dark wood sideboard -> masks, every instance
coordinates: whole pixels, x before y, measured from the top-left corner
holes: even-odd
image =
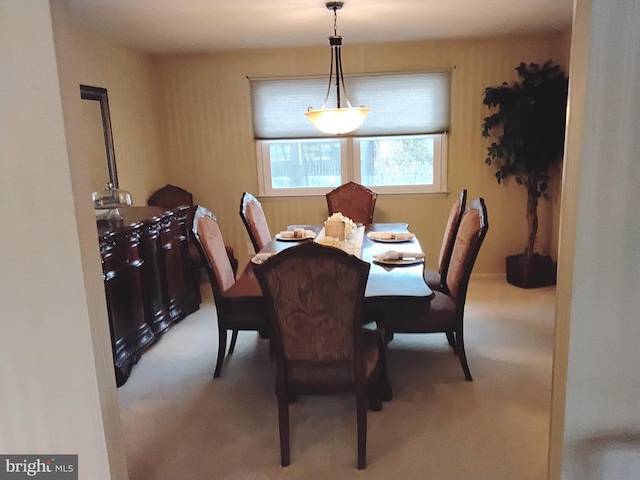
[[[198,285],[194,281],[189,252],[189,206],[183,206],[168,210],[163,207],[123,207],[118,210],[121,218],[97,221],[106,297],[110,326],[117,387],[123,385],[128,379],[131,369],[140,358],[143,352],[156,341],[174,324],[198,309],[201,299]]]

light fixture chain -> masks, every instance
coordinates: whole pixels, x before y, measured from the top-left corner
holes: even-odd
[[[337,36],[337,8],[334,4],[333,8],[334,16],[334,36]]]

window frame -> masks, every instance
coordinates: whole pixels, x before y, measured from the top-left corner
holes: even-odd
[[[448,153],[448,133],[414,134],[387,136],[383,135],[357,137],[356,136],[300,139],[264,139],[256,140],[256,153],[258,180],[258,194],[263,197],[322,196],[339,186],[294,188],[272,188],[270,149],[271,144],[296,142],[307,143],[328,142],[339,142],[341,155],[341,170],[342,184],[352,181],[361,183],[360,143],[364,140],[386,139],[420,137],[434,137],[433,169],[434,167],[433,184],[380,186],[374,185],[365,185],[380,194],[423,194],[444,193],[448,192],[447,185]]]

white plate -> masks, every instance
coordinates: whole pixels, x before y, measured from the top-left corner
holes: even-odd
[[[416,258],[396,260],[387,260],[375,257],[374,258],[374,263],[383,265],[404,266],[419,264],[424,262],[424,258]]]
[[[304,238],[288,237],[282,237],[280,233],[276,234],[275,236],[276,240],[283,241],[294,242],[298,242],[315,238],[315,233],[312,232],[307,234]]]
[[[271,257],[272,256],[276,254],[274,253],[258,253],[253,257],[251,258],[251,262],[258,265],[263,263]]]
[[[368,238],[374,241],[384,243],[400,243],[413,241],[415,235],[411,233],[409,237],[405,238],[388,238],[377,237],[374,233],[387,233],[385,232],[370,232],[366,234]]]

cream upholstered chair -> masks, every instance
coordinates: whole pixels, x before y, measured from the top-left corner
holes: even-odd
[[[444,232],[443,238],[439,255],[438,266],[438,271],[424,269],[424,277],[425,281],[430,288],[435,291],[442,291],[446,292],[446,286],[442,284],[446,276],[448,267],[453,249],[455,237],[464,211],[466,207],[467,194],[467,190],[463,189],[460,193],[458,198],[452,206],[450,212]]]
[[[244,192],[241,198],[240,207],[240,215],[246,228],[253,246],[256,253],[260,251],[264,246],[272,240],[272,238],[266,218],[260,202],[251,193]]]
[[[447,293],[436,291],[428,309],[421,311],[408,311],[398,312],[394,318],[383,319],[379,320],[386,332],[397,333],[446,333],[449,343],[453,348],[455,353],[459,358],[466,380],[472,380],[466,356],[464,341],[464,313],[468,283],[478,253],[488,230],[488,220],[486,207],[483,198],[478,198],[471,203],[463,215],[455,239],[449,267],[447,271],[445,283]]]
[[[366,468],[367,398],[371,409],[378,410],[382,407],[381,401],[391,399],[391,388],[387,381],[385,349],[382,332],[378,330],[363,330],[362,325],[364,293],[371,265],[341,250],[311,242],[305,242],[281,252],[255,268],[255,274],[261,286],[272,321],[272,338],[276,367],[276,391],[278,402],[281,455],[282,467],[290,464],[289,403],[299,394],[320,394],[350,392],[356,395],[357,439],[358,446],[357,463],[358,469]]]
[[[227,331],[232,330],[232,338],[228,353],[233,354],[239,330],[251,330],[261,332],[261,336],[268,337],[269,325],[269,318],[265,311],[264,300],[260,292],[254,294],[242,292],[237,283],[224,245],[223,237],[216,218],[212,213],[202,206],[196,206],[193,223],[193,231],[196,242],[202,256],[212,290],[216,307],[218,326],[218,351],[214,377],[220,376],[222,366],[226,351],[227,337]]]
[[[366,187],[351,181],[338,187],[326,194],[327,203],[329,215],[339,212],[357,222],[366,225],[373,223],[374,210],[378,194]]]

